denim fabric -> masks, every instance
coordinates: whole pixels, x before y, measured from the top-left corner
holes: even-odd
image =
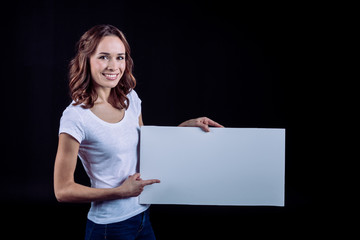
[[[97,224],[89,220],[87,220],[85,240],[96,240],[100,239],[117,240],[155,240],[155,236],[150,222],[149,215],[149,209],[144,212],[124,221],[119,222],[110,224]]]

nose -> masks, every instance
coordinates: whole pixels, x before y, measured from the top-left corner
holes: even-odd
[[[115,60],[114,59],[110,59],[108,62],[107,69],[111,71],[115,71],[117,69],[117,65]]]

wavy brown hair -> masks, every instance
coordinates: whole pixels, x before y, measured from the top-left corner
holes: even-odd
[[[133,67],[133,61],[130,55],[130,47],[123,33],[117,28],[111,25],[98,25],[93,27],[83,34],[76,46],[77,48],[77,52],[75,56],[71,61],[69,65],[69,77],[70,81],[69,83],[70,93],[75,105],[83,104],[82,107],[87,108],[92,108],[98,96],[94,88],[90,70],[90,58],[95,52],[98,45],[103,37],[108,36],[115,36],[119,37],[125,47],[125,57],[126,65],[125,70],[117,86],[111,89],[109,99],[109,103],[114,107],[118,109],[127,109],[129,105],[129,100],[127,96],[131,90],[135,88],[136,84],[136,80],[132,73]]]

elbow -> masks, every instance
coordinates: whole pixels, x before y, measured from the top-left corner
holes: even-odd
[[[69,190],[68,192],[66,188],[55,188],[54,190],[55,196],[58,202],[60,203],[73,202],[70,200],[72,200],[70,195],[69,194]]]
[[[55,196],[58,202],[61,203],[68,202],[67,199],[66,194],[64,194],[64,191],[57,190],[53,191],[55,192]]]

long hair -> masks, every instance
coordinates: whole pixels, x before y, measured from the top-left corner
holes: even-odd
[[[129,100],[127,96],[131,90],[135,88],[136,84],[136,80],[132,73],[133,67],[133,61],[130,55],[130,47],[123,33],[117,28],[111,25],[96,25],[83,34],[76,46],[77,48],[77,52],[75,56],[71,61],[69,65],[69,83],[70,93],[75,105],[83,104],[82,107],[87,108],[92,108],[98,96],[94,88],[91,75],[90,66],[90,57],[94,54],[99,43],[104,36],[115,36],[119,37],[125,47],[125,58],[126,68],[118,84],[113,88],[111,90],[109,98],[109,103],[114,107],[118,109],[127,109],[129,105]]]

